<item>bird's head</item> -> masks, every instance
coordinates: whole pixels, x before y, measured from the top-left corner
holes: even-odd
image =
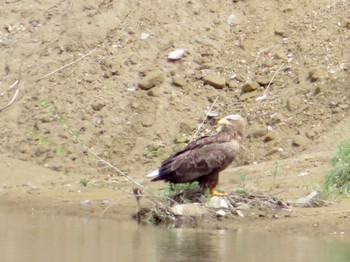
[[[229,115],[223,118],[218,121],[219,131],[228,129],[237,131],[243,134],[246,124],[245,125],[245,120],[240,115],[236,114],[231,114],[233,115]]]

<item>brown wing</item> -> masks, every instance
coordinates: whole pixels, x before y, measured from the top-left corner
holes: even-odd
[[[219,135],[209,136],[203,137],[189,144],[182,150],[174,154],[164,161],[159,169],[159,175],[152,181],[160,180],[164,180],[175,183],[185,183],[194,181],[203,176],[220,172],[228,166],[233,160],[236,149],[232,147],[238,147],[229,140]]]

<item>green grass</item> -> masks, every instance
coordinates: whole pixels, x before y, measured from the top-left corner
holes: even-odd
[[[329,194],[334,194],[346,196],[350,196],[350,140],[338,146],[337,151],[330,164],[331,166],[330,170],[325,179],[325,192]]]

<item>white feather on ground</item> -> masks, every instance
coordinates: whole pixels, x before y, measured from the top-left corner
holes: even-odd
[[[153,179],[154,178],[158,176],[159,174],[159,170],[158,169],[146,175],[146,177]]]

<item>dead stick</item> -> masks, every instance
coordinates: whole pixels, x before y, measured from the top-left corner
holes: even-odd
[[[96,48],[92,50],[86,54],[82,56],[76,60],[61,67],[45,75],[37,80],[38,81],[39,81],[59,71],[73,64],[74,64],[83,59],[92,53],[96,50]]]

